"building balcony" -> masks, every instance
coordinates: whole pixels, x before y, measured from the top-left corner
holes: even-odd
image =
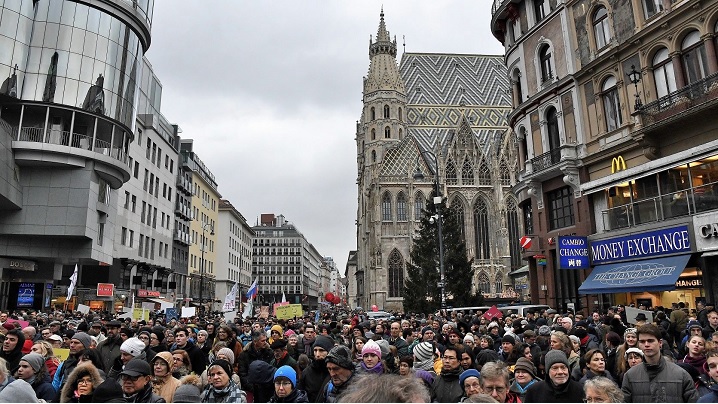
[[[190,235],[188,233],[182,232],[178,230],[175,230],[174,235],[174,241],[186,245],[190,245],[191,243]]]
[[[176,205],[175,208],[175,214],[185,219],[186,220],[191,220],[192,218],[191,210],[189,207],[182,205]]]
[[[179,177],[178,175],[177,183],[176,183],[178,190],[183,191],[187,196],[191,195],[192,191],[192,182],[189,180],[180,175]]]
[[[687,118],[693,121],[703,119],[713,119],[715,114],[718,110],[718,74],[714,74],[650,103],[643,106],[638,111],[642,117],[643,128],[639,131],[648,136],[653,132],[663,131],[680,126]]]
[[[564,145],[557,149],[554,149],[530,159],[526,161],[526,165],[524,170],[520,175],[520,180],[537,180],[542,181],[562,174],[562,170],[566,168],[562,166],[570,165],[577,166],[578,156],[577,146],[569,145]]]
[[[641,200],[608,209],[602,211],[604,230],[614,230],[624,228],[686,216],[718,209],[718,181],[709,184],[651,198]]]

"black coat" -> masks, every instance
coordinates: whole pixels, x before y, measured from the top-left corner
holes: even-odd
[[[190,359],[192,370],[195,374],[200,375],[203,373],[207,366],[207,356],[195,345],[191,341],[187,341],[187,343],[183,349],[175,345],[173,351],[177,349],[182,349],[186,351]]]
[[[329,373],[326,367],[326,362],[323,360],[315,360],[303,370],[300,378],[297,384],[297,389],[304,390],[307,394],[309,402],[317,402],[317,398],[321,395],[322,389],[329,379]]]
[[[568,382],[559,388],[554,387],[549,379],[534,384],[527,390],[524,402],[527,403],[580,403],[584,397],[583,389],[579,383],[570,378]]]

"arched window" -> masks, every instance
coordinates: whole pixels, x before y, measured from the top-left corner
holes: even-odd
[[[481,162],[479,166],[479,170],[478,175],[479,185],[491,185],[491,175],[489,167],[485,159],[482,158]]]
[[[620,127],[622,123],[622,120],[620,108],[620,104],[615,77],[611,76],[603,81],[601,97],[603,101],[604,113],[607,131],[611,131]]]
[[[385,128],[385,138],[387,139],[391,138],[391,130],[389,126],[388,126],[386,127]]]
[[[516,101],[517,105],[523,102],[523,96],[521,82],[521,72],[519,69],[515,69],[512,74],[512,80],[514,87],[514,92],[516,97]]]
[[[400,121],[403,120],[403,114],[402,109],[400,106],[398,109],[398,118]]]
[[[474,172],[473,167],[468,158],[467,157],[464,161],[462,168],[462,184],[465,185],[474,185]]]
[[[402,292],[404,280],[404,260],[401,254],[398,250],[394,249],[390,254],[388,263],[389,287],[389,297],[402,297]]]
[[[507,165],[505,159],[502,159],[500,163],[499,169],[500,179],[501,185],[502,185],[506,186],[511,185],[511,179],[509,170]]]
[[[372,140],[376,140],[376,130],[377,129],[373,128],[371,130],[371,138]]]
[[[389,119],[390,117],[390,107],[388,105],[384,105],[383,112],[384,110],[384,117],[385,119]]]
[[[391,197],[389,192],[385,192],[382,197],[381,207],[382,217],[382,221],[392,221],[392,208]]]
[[[376,151],[374,150],[372,150],[371,154],[372,158],[372,162],[375,163],[377,159]]]
[[[397,221],[407,221],[406,197],[405,196],[403,192],[399,192],[397,196]]]
[[[708,66],[705,47],[698,31],[693,31],[684,38],[681,49],[682,51],[682,58],[685,74],[686,83],[691,84],[701,80],[707,76]]]
[[[495,277],[495,283],[494,281],[495,291],[498,295],[499,294],[503,292],[503,278],[501,273],[497,273]]]
[[[656,94],[658,98],[664,97],[677,90],[673,64],[667,48],[662,48],[653,56],[653,72],[656,89]]]
[[[489,212],[488,207],[483,199],[479,197],[474,208],[474,219],[475,229],[474,229],[476,244],[476,258],[481,259],[488,259],[490,256],[489,229]]]
[[[521,248],[519,244],[520,234],[518,210],[515,200],[513,198],[509,198],[507,202],[506,216],[506,220],[509,243],[509,251],[511,258],[511,266],[512,270],[516,270],[522,266]]]
[[[540,49],[539,53],[539,57],[541,73],[541,84],[551,81],[553,78],[553,71],[550,48],[548,44],[544,44]]]
[[[373,122],[376,118],[375,108],[373,107],[371,107],[370,112],[371,119]]]
[[[416,193],[414,199],[414,218],[416,221],[420,221],[423,216],[424,213],[425,197],[421,191],[417,192]]]
[[[451,204],[450,208],[452,213],[455,215],[460,234],[461,240],[465,242],[465,230],[464,211],[464,207],[462,203],[460,198],[456,198]]]
[[[478,284],[479,292],[483,294],[487,294],[491,293],[491,288],[490,281],[487,274],[483,272],[481,272],[478,277]]]
[[[601,6],[594,11],[592,20],[593,28],[596,44],[596,49],[599,50],[608,45],[611,37],[610,34],[608,14],[606,8]]]
[[[560,152],[561,143],[560,138],[558,119],[556,108],[552,106],[547,109],[546,113],[547,131],[549,143],[549,149],[551,153],[551,163],[555,164],[559,162],[561,157]]]
[[[458,183],[457,173],[456,168],[453,162],[453,161],[450,160],[447,164],[446,169],[446,180],[448,185],[457,185]]]

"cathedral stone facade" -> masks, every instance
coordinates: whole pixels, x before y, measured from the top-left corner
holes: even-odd
[[[515,138],[507,128],[506,117],[511,108],[510,85],[501,56],[457,54],[404,53],[398,65],[396,39],[391,40],[382,12],[376,39],[370,39],[369,50],[370,63],[368,73],[363,82],[363,108],[356,129],[358,175],[357,246],[356,264],[347,274],[350,287],[349,305],[367,308],[374,305],[383,310],[401,310],[404,279],[407,273],[413,239],[417,234],[421,216],[434,185],[433,173],[438,172],[441,191],[448,204],[460,215],[468,256],[472,261],[475,273],[472,289],[481,292],[487,297],[514,297],[513,282],[509,274],[522,266],[518,242],[523,228],[516,200],[511,191],[515,178],[517,156]],[[413,175],[419,168],[425,175],[423,180],[415,180]]]

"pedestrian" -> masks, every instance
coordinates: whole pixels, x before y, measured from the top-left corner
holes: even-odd
[[[220,359],[210,364],[208,371],[208,375],[210,383],[206,386],[201,396],[201,403],[247,403],[247,398],[246,394],[239,386],[235,384],[231,377],[232,371],[229,362]]]
[[[94,402],[93,397],[95,390],[103,381],[99,371],[92,363],[84,363],[77,366],[74,371],[70,374],[67,382],[61,391],[60,398],[60,403],[81,403]]]
[[[52,386],[50,377],[45,363],[45,359],[40,355],[36,353],[30,353],[23,356],[19,362],[18,369],[15,376],[18,379],[23,380],[30,384],[35,392],[38,399],[42,399],[48,402],[53,400],[57,394]]]
[[[544,359],[547,378],[539,383],[536,383],[527,390],[525,398],[525,402],[530,403],[535,403],[539,402],[544,403],[552,402],[561,403],[575,403],[580,402],[583,398],[583,391],[579,383],[570,378],[568,358],[563,350],[553,349],[545,354]]]
[[[274,375],[274,394],[269,401],[271,403],[305,403],[309,401],[305,392],[296,388],[297,372],[290,366],[284,365],[277,369]]]
[[[585,402],[590,403],[623,403],[624,398],[621,390],[613,381],[601,376],[599,376],[586,380],[584,386]]]
[[[171,353],[165,351],[155,354],[154,360],[151,360],[152,372],[153,377],[152,382],[153,392],[157,395],[163,397],[167,403],[173,402],[173,398],[176,390],[180,385],[180,381],[172,375],[172,366],[173,358]]]
[[[121,388],[123,393],[123,397],[129,402],[140,403],[165,403],[165,399],[153,392],[151,380],[151,370],[150,366],[145,360],[139,359],[131,359],[125,366],[120,374]]]
[[[351,352],[347,347],[339,345],[332,348],[326,358],[326,365],[330,378],[330,382],[326,384],[321,397],[322,402],[332,403],[337,402],[337,397],[347,390],[352,383],[355,372],[355,365],[353,364]]]
[[[432,401],[436,401],[445,403],[452,402],[458,402],[463,395],[463,390],[460,385],[459,380],[459,376],[462,371],[459,360],[459,353],[454,346],[447,346],[442,356],[442,360],[443,366],[440,374],[435,378],[430,392]]]
[[[536,375],[536,369],[532,361],[526,358],[519,358],[514,367],[514,380],[509,389],[510,392],[518,396],[522,403],[525,401],[526,392],[532,385],[541,381]]]

